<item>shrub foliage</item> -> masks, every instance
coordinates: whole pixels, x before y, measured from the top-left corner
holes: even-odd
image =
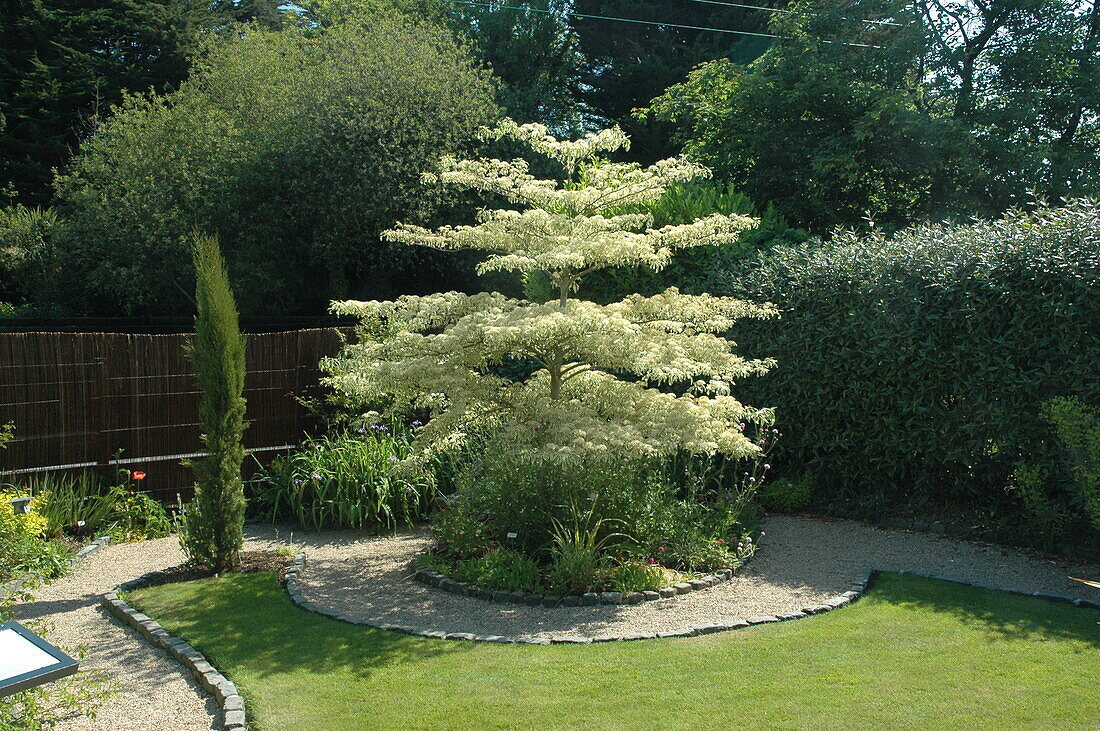
[[[1016,464],[1038,450],[1050,431],[1041,417],[1043,403],[1057,396],[1076,396],[1088,407],[1100,401],[1100,204],[1079,201],[1062,208],[1012,213],[997,221],[915,227],[893,236],[842,234],[826,248],[802,246],[777,249],[757,267],[726,275],[723,294],[782,303],[782,318],[739,323],[732,335],[742,346],[775,358],[780,365],[766,377],[740,387],[749,398],[776,404],[779,417],[786,425],[785,463],[812,470],[822,498],[865,508],[900,507],[949,512],[960,508],[1009,519],[1002,527],[1013,528],[1019,519],[1020,497],[1006,490]],[[1084,523],[1078,500],[1064,492],[1056,498],[1076,519],[1066,523],[1066,531]]]

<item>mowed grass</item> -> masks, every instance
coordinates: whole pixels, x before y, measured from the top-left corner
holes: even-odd
[[[140,590],[129,601],[204,652],[243,692],[254,729],[565,728],[1074,728],[1100,729],[1100,612],[915,577],[884,574],[862,600],[842,610],[806,619],[693,638],[584,645],[531,646],[432,640],[347,625],[292,606],[273,574],[236,575]]]

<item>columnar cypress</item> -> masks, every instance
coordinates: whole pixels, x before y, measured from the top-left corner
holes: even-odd
[[[194,364],[201,392],[199,415],[203,431],[202,440],[208,456],[189,462],[196,476],[195,497],[185,512],[181,544],[188,558],[217,572],[236,567],[242,545],[245,502],[241,472],[244,450],[242,442],[246,404],[243,389],[246,370],[245,343],[240,331],[238,313],[217,238],[211,235],[195,232],[191,248],[196,274],[196,305],[195,336],[188,346],[188,353]]]

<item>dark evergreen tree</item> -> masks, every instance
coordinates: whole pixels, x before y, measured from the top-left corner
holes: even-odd
[[[110,107],[122,100],[123,92],[170,92],[187,76],[191,58],[198,49],[202,32],[224,29],[235,22],[256,20],[268,25],[281,23],[280,0],[119,0],[11,0],[0,15],[0,113],[7,125],[0,139],[0,187],[17,190],[20,203],[46,204],[52,196],[52,169],[63,165]]]

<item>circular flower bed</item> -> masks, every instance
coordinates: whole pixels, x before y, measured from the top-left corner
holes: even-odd
[[[734,570],[729,568],[719,570],[709,575],[688,579],[654,589],[638,591],[592,591],[579,594],[545,594],[535,591],[493,589],[453,578],[424,564],[438,565],[438,563],[421,557],[414,564],[416,580],[454,594],[490,601],[531,606],[557,607],[562,606],[569,607],[623,604],[636,604],[670,598],[709,588],[729,579],[734,575]]]

